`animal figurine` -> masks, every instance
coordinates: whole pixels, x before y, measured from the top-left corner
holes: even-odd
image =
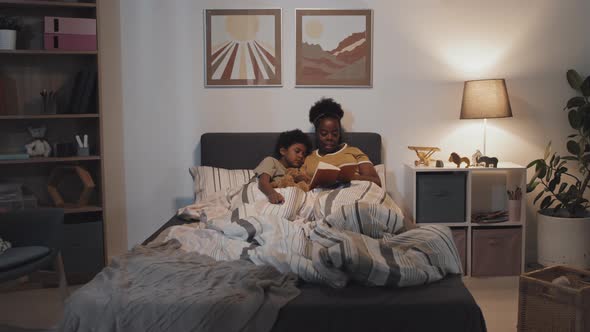
[[[295,168],[287,168],[287,173],[283,176],[278,178],[271,182],[271,186],[274,188],[297,187],[302,190],[306,192],[310,191],[308,182],[302,181],[297,181],[294,179],[298,178],[301,174],[300,170]]]
[[[419,160],[414,161],[415,166],[423,165],[425,166],[429,166],[430,161],[430,157],[436,152],[441,150],[440,149],[436,147],[426,147],[412,146],[408,146],[408,149],[415,151],[417,156],[418,156]]]
[[[28,131],[34,139],[33,141],[25,145],[27,153],[30,157],[34,157],[41,156],[48,157],[51,153],[51,148],[48,142],[44,138],[46,130],[46,127],[42,127],[36,128],[28,127]]]
[[[436,162],[435,166],[438,168],[443,168],[444,166],[444,162],[441,160],[436,160]]]
[[[448,161],[451,162],[455,163],[457,166],[457,168],[460,168],[461,163],[466,163],[465,169],[470,167],[470,163],[469,158],[465,157],[460,157],[457,153],[453,152],[450,156]]]
[[[497,168],[498,162],[498,158],[494,157],[493,157],[482,156],[477,159],[477,164],[482,163],[486,166],[484,167],[490,167],[491,164],[493,168]]]
[[[476,151],[472,156],[472,161],[471,159],[472,166],[478,167],[479,166],[485,166],[485,164],[483,163],[478,163],[478,158],[482,157],[482,154],[480,150],[476,150]]]

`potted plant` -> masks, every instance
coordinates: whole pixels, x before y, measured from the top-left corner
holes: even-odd
[[[568,115],[569,124],[575,132],[568,136],[567,149],[569,155],[561,156],[556,153],[551,153],[551,142],[547,145],[543,158],[532,161],[526,168],[534,168],[535,172],[527,186],[527,192],[532,192],[540,188],[534,199],[534,204],[540,200],[540,209],[537,214],[538,229],[537,233],[538,247],[538,260],[540,264],[545,265],[564,264],[582,268],[590,268],[590,215],[589,211],[590,203],[584,196],[590,183],[590,76],[584,79],[574,70],[568,70],[566,75],[570,86],[580,94],[569,99],[564,109]]]
[[[17,33],[20,29],[20,23],[18,19],[14,17],[4,16],[0,16],[0,49],[5,50],[14,50],[16,47],[16,39]]]

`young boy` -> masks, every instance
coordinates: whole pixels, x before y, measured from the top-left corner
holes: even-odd
[[[306,156],[311,149],[311,142],[308,136],[298,129],[281,133],[278,139],[275,149],[275,155],[278,159],[271,157],[266,157],[254,170],[258,178],[258,184],[259,188],[268,198],[270,203],[276,204],[280,204],[284,202],[284,197],[274,189],[271,183],[278,178],[284,176],[287,172],[287,168],[299,168],[302,166]],[[296,182],[303,181],[309,181],[308,177],[303,175],[294,179]]]

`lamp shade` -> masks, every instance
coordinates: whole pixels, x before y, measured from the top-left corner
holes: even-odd
[[[464,86],[460,119],[478,119],[493,118],[512,117],[512,112],[506,86],[504,79],[488,79],[484,80],[465,81]]]

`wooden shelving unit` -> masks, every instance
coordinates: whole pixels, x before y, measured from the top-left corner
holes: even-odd
[[[498,168],[473,167],[469,168],[457,168],[448,164],[441,168],[406,165],[406,196],[412,204],[411,216],[418,226],[431,225],[443,225],[452,229],[454,238],[460,253],[464,253],[463,258],[465,274],[471,276],[517,275],[524,272],[526,215],[526,200],[524,196],[520,201],[520,219],[493,223],[478,223],[471,219],[474,212],[486,212],[508,210],[507,189],[514,190],[518,185],[524,192],[526,187],[526,167],[509,162],[499,163]],[[478,270],[473,268],[488,264],[492,267],[494,259],[506,261],[512,260],[504,270],[495,271],[482,269]],[[424,175],[429,175],[428,182],[424,182]],[[455,180],[462,177],[464,182]],[[429,218],[421,218],[421,213]],[[487,262],[482,261],[482,257],[486,257]],[[420,200],[422,194],[426,199]],[[430,220],[433,216],[437,221]]]
[[[45,138],[54,149],[53,143],[72,143],[76,147],[76,135],[88,134],[90,156],[41,157],[13,160],[0,160],[0,183],[22,183],[23,190],[36,198],[38,207],[50,207],[55,205],[47,189],[49,178],[57,167],[80,166],[90,174],[94,183],[93,192],[88,205],[76,206],[72,203],[66,203],[65,210],[64,246],[62,252],[66,274],[87,277],[75,279],[79,281],[89,280],[105,262],[103,228],[104,220],[103,173],[101,140],[102,130],[101,111],[99,103],[99,51],[87,51],[44,50],[43,42],[44,17],[98,18],[97,2],[78,2],[27,0],[0,0],[0,9],[4,15],[21,17],[25,38],[17,37],[17,50],[0,50],[0,139],[0,154],[16,154],[24,152],[24,145],[33,140],[28,133],[28,128],[45,126],[47,130]],[[58,94],[56,114],[43,113],[41,95],[42,90],[54,91]],[[76,185],[73,173],[64,178],[60,188],[69,202],[76,202]],[[89,72],[86,80],[81,79],[80,71]]]

